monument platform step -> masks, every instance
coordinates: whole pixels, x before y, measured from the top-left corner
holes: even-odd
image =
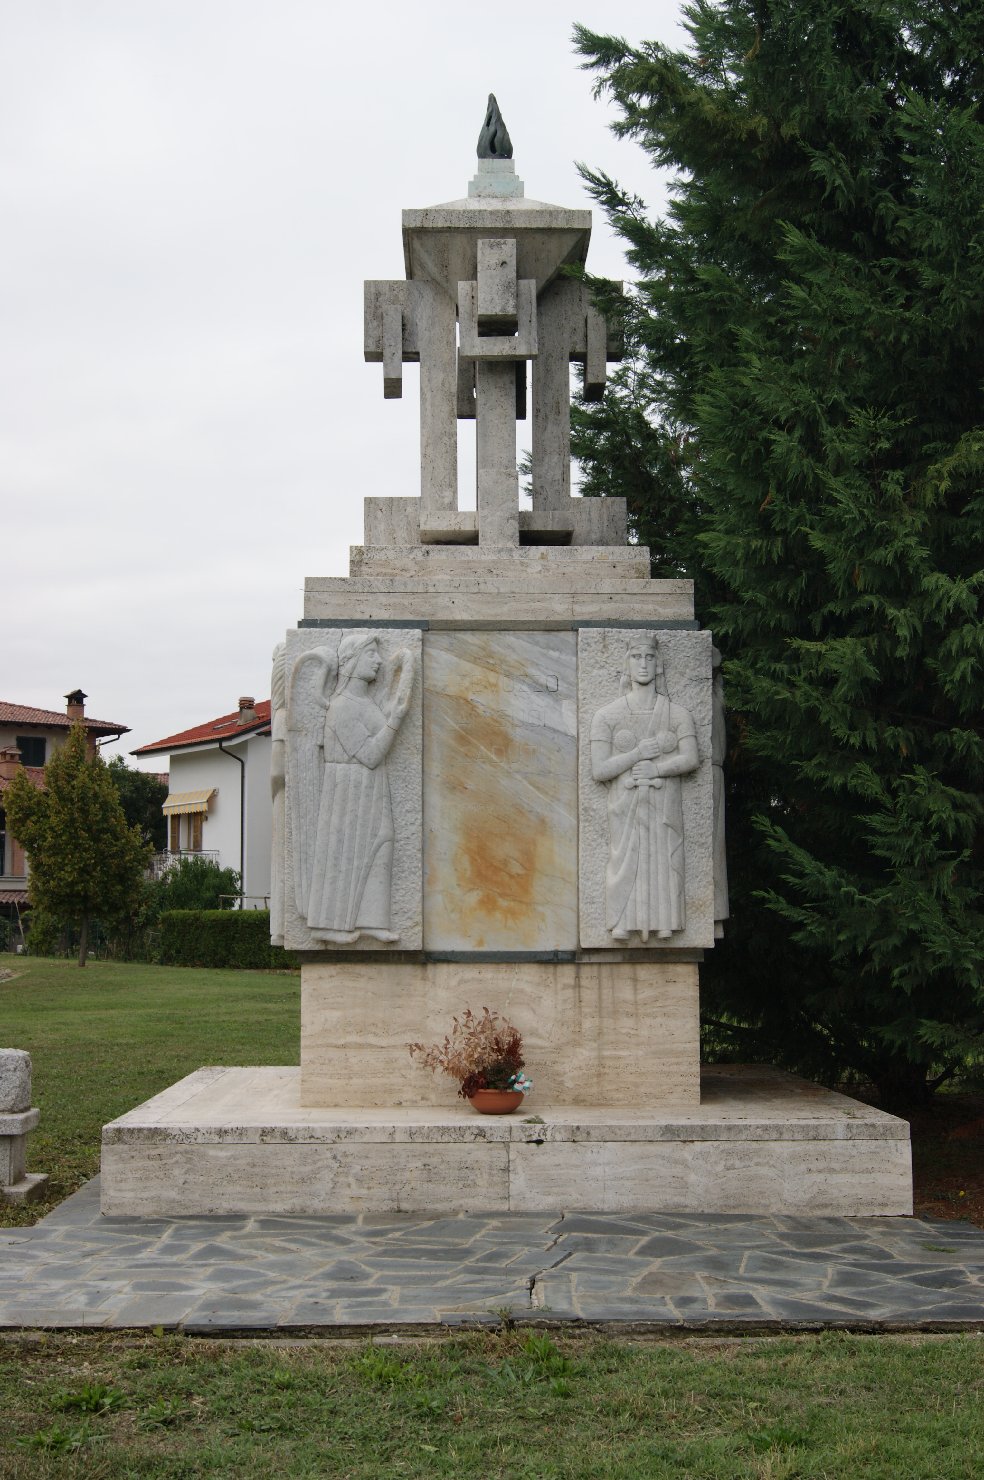
[[[537,1105],[535,1095],[511,1117],[482,1117],[460,1101],[427,1109],[306,1108],[300,1104],[300,1074],[296,1068],[203,1068],[103,1128],[102,1211],[109,1215],[323,1214],[369,1212],[696,1212],[846,1216],[901,1215],[911,1213],[911,1169],[908,1124],[854,1100],[765,1067],[721,1066],[704,1070],[700,1107],[638,1114],[621,1109]]]

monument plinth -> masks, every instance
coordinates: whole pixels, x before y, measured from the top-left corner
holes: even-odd
[[[403,363],[420,364],[420,491],[365,499],[365,545],[352,549],[349,576],[308,578],[301,621],[274,653],[274,939],[303,955],[301,1070],[204,1070],[105,1130],[103,1207],[106,1212],[303,1210],[680,1209],[894,1213],[909,1211],[908,1144],[900,1122],[777,1075],[717,1072],[701,1101],[698,964],[724,930],[723,703],[711,635],[698,629],[691,582],[652,580],[648,551],[627,543],[624,500],[571,497],[570,363],[581,362],[586,395],[599,398],[620,342],[569,269],[586,262],[591,214],[527,199],[492,97],[466,197],[402,214],[406,280],[365,283],[365,359],[382,364],[384,399],[401,396]],[[520,1028],[536,1087],[528,1120],[488,1124],[407,1054],[408,1042],[440,1040],[454,1014],[488,1005]],[[475,510],[458,509],[457,422],[476,420]],[[532,506],[520,509],[515,429],[530,413]]]

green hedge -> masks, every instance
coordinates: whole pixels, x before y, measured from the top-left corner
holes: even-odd
[[[269,912],[260,910],[174,910],[163,912],[160,917],[160,962],[165,965],[266,970],[293,967],[299,964],[296,956],[270,944]]]

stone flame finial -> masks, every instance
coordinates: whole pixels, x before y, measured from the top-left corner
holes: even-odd
[[[512,159],[513,149],[510,137],[502,117],[495,95],[489,93],[486,115],[479,137],[477,147],[477,155],[478,159]]]

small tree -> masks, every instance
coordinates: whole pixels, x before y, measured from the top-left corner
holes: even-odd
[[[167,845],[167,823],[162,809],[168,793],[167,785],[156,775],[131,768],[121,756],[115,756],[108,762],[108,771],[118,792],[125,817],[129,825],[138,827],[145,842],[151,843],[156,852],[163,852]]]
[[[89,755],[85,727],[75,724],[65,745],[45,766],[45,789],[36,791],[24,772],[17,772],[6,793],[5,804],[9,828],[26,849],[30,865],[29,895],[33,904],[79,929],[79,966],[86,965],[91,921],[97,917],[110,924],[124,920],[140,902],[143,877],[151,851],[137,827],[129,826],[107,766],[98,754]]]
[[[222,868],[211,859],[191,855],[183,857],[170,869],[157,886],[156,906],[158,913],[174,910],[212,910],[231,907],[231,896],[238,896],[240,892],[240,875],[233,868]]]

